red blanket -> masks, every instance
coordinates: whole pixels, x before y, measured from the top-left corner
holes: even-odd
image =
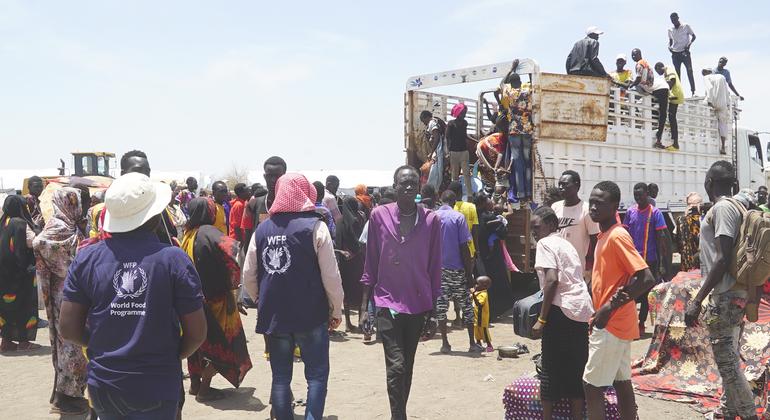
[[[685,329],[684,312],[688,302],[698,291],[702,283],[700,272],[696,271],[679,273],[670,283],[663,283],[655,287],[649,297],[650,309],[655,325],[653,338],[645,357],[634,363],[633,380],[636,389],[639,394],[667,400],[674,400],[693,404],[692,408],[700,412],[718,411],[721,392],[721,379],[713,357],[707,330],[703,325]],[[744,371],[753,388],[760,418],[767,408],[767,365],[770,358],[770,303],[766,294],[761,301],[758,322],[745,324],[740,344],[740,353],[744,363]]]

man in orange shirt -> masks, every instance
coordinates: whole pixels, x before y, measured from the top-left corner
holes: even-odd
[[[631,365],[630,352],[631,342],[639,337],[638,320],[634,299],[649,290],[655,282],[646,262],[638,253],[630,235],[622,226],[616,216],[621,196],[619,188],[613,181],[603,181],[596,185],[591,193],[589,201],[589,213],[592,220],[600,225],[592,275],[592,291],[595,313],[590,322],[589,355],[583,378],[585,390],[588,419],[593,420],[605,419],[604,388],[614,386],[622,419],[635,419],[637,415],[634,391],[631,382]]]
[[[242,243],[244,240],[243,231],[241,227],[242,220],[246,203],[251,198],[251,188],[244,183],[239,183],[234,186],[235,196],[237,197],[230,202],[231,207],[230,211],[228,236]]]

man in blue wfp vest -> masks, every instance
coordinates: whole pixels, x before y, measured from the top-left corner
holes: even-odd
[[[290,387],[293,365],[293,352],[296,344],[300,347],[308,386],[308,392],[305,419],[321,419],[323,415],[329,372],[329,331],[340,325],[343,296],[342,283],[334,253],[333,241],[326,225],[315,211],[316,189],[301,174],[285,174],[279,178],[276,185],[275,198],[269,209],[270,218],[260,223],[249,245],[244,266],[244,287],[258,305],[257,333],[269,336],[268,342],[272,375],[272,398],[273,412],[278,420],[293,419]]]

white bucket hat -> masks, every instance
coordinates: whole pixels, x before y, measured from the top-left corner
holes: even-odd
[[[172,192],[168,185],[158,182],[153,182],[145,175],[138,173],[128,173],[116,179],[105,193],[105,202],[106,212],[103,225],[103,229],[107,232],[114,233],[128,232],[137,229],[153,217],[161,213],[169,204]]]

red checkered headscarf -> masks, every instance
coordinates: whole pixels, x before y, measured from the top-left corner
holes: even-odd
[[[287,173],[280,177],[276,184],[275,198],[269,210],[270,215],[278,213],[300,212],[315,211],[316,193],[315,187],[309,183],[305,176],[297,173]]]

